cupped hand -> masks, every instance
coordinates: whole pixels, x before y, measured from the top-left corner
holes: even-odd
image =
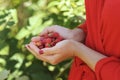
[[[80,42],[84,40],[85,36],[85,34],[82,29],[74,28],[76,29],[70,29],[57,25],[52,25],[54,26],[46,27],[40,34],[40,36],[44,35],[51,32],[55,32],[59,33],[59,35],[65,39],[71,39],[76,41],[80,41]]]
[[[39,53],[40,49],[36,46],[35,45],[32,41],[30,44],[26,45],[26,47],[34,56],[40,60],[47,62],[54,65],[60,63],[60,62],[65,60],[69,58],[73,58],[71,57],[75,56],[76,52],[77,45],[76,47],[77,42],[73,40],[65,40],[58,42],[54,47],[48,48],[43,48],[42,51],[43,49],[43,54],[41,54]]]

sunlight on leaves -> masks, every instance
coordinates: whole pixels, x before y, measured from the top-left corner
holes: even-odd
[[[10,72],[11,71],[6,70],[2,70],[4,71],[0,72],[0,80],[5,80],[8,76]]]

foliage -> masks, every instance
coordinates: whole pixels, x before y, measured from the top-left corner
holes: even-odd
[[[4,71],[0,75],[0,80],[47,80],[66,80],[68,75],[69,69],[71,62],[70,60],[65,61],[55,66],[49,64],[38,60],[31,54],[25,49],[24,45],[30,42],[31,37],[34,36],[38,35],[46,26],[57,25],[55,24],[59,25],[64,26],[68,28],[74,28],[83,22],[85,18],[85,12],[84,7],[83,0],[0,0],[0,71]],[[2,78],[1,75],[5,75]],[[10,71],[5,71],[8,70]]]

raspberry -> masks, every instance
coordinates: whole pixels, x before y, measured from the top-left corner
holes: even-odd
[[[52,39],[51,38],[47,38],[45,42],[47,43],[51,43],[52,41]]]
[[[55,46],[56,42],[55,41],[51,43],[51,46]]]
[[[48,34],[45,34],[44,37],[47,38],[49,37]]]
[[[43,54],[43,50],[39,50],[39,54]]]
[[[62,37],[58,37],[55,41],[55,43],[59,42],[60,41],[64,39]]]
[[[53,34],[53,38],[54,37],[56,38],[60,36],[59,35],[57,32],[54,32]]]
[[[40,41],[43,41],[44,39],[44,37],[40,37]]]
[[[47,43],[45,45],[46,48],[51,47],[51,44]]]
[[[37,47],[40,49],[45,48],[43,47],[45,46],[41,45]]]
[[[50,33],[45,34],[41,36],[40,37],[40,41],[35,42],[35,45],[40,49],[39,53],[42,54],[43,54],[43,50],[40,50],[44,48],[49,48],[54,46],[59,42],[63,40],[63,38],[56,32],[52,32]]]

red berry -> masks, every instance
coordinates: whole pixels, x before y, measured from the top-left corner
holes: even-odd
[[[63,41],[63,38],[59,36],[55,41],[55,43],[60,42],[62,39]]]
[[[60,41],[61,40],[57,39],[54,41],[56,43]]]
[[[55,38],[60,36],[59,35],[57,32],[54,32],[53,34],[53,38],[54,36]]]
[[[56,39],[59,39],[60,41],[64,39],[60,36]]]
[[[51,38],[47,38],[46,41],[46,43],[51,43],[52,41],[52,39]]]
[[[47,43],[46,42],[46,38],[45,38],[40,42],[43,44]]]
[[[39,50],[39,54],[43,54],[43,50]]]
[[[44,37],[40,37],[40,41],[43,41],[44,39]]]
[[[51,47],[55,46],[56,42],[55,44],[55,41],[51,43]]]
[[[44,37],[47,38],[49,37],[48,34],[45,34]]]
[[[44,37],[40,37],[40,43],[43,44],[44,44],[44,40],[45,38]]]
[[[51,47],[51,44],[47,43],[45,45],[46,49],[47,47]]]
[[[47,47],[52,47],[56,45],[56,43],[60,42],[60,41],[64,39],[58,34],[60,33],[55,32],[51,32],[46,34],[45,34],[41,36],[40,37],[40,41],[39,41],[35,43],[38,47],[40,49]]]
[[[43,47],[45,46],[41,45],[37,47],[40,49],[45,48]]]

